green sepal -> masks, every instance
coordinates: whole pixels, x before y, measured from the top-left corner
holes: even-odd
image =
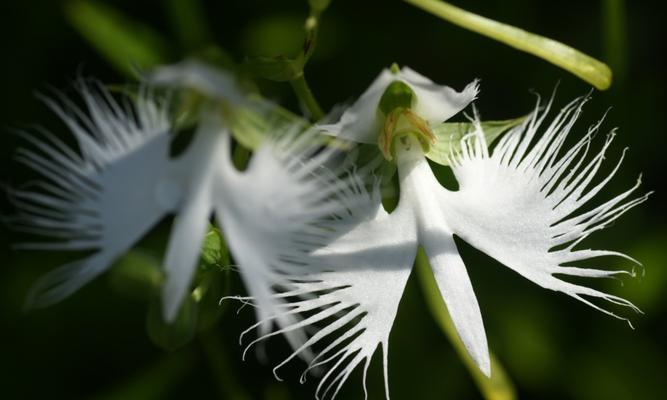
[[[205,236],[200,258],[200,270],[206,271],[229,264],[229,253],[224,241],[221,231],[213,225],[209,225],[208,233]]]
[[[436,138],[436,143],[431,145],[430,149],[426,155],[430,160],[442,165],[448,165],[448,157],[452,151],[456,155],[460,149],[460,140],[466,135],[474,131],[474,124],[471,122],[447,122],[434,127],[432,131]],[[490,145],[502,134],[506,131],[522,123],[527,117],[523,116],[518,118],[505,120],[483,121],[480,122],[487,144]]]
[[[400,108],[405,109],[411,109],[415,102],[416,96],[413,90],[405,83],[401,81],[392,81],[387,87],[383,93],[379,102],[378,108],[381,113],[386,116],[395,110]]]
[[[152,29],[126,16],[108,5],[97,2],[79,1],[68,2],[65,9],[67,18],[72,26],[105,58],[120,72],[131,77],[136,76],[137,68],[146,69],[168,62],[169,58],[169,47],[168,42]]]

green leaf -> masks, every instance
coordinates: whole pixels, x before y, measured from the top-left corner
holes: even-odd
[[[184,300],[178,313],[175,320],[170,323],[165,321],[163,317],[161,298],[156,295],[150,302],[146,319],[146,327],[148,335],[155,344],[164,349],[171,351],[175,350],[183,346],[189,342],[194,338],[197,326],[197,319],[198,307],[197,303],[191,296],[187,296]]]
[[[160,37],[155,31],[125,16],[117,10],[105,4],[94,2],[76,0],[68,3],[65,10],[68,19],[72,26],[105,58],[120,72],[130,77],[134,76],[137,68],[146,69],[167,62],[169,52],[167,42]]]
[[[465,135],[475,130],[472,122],[454,122],[452,123],[444,123],[433,128],[433,133],[436,137],[436,143],[431,145],[430,149],[426,156],[433,161],[442,165],[448,165],[448,157],[451,152],[458,153],[460,146],[460,141]],[[525,116],[517,118],[505,120],[493,121],[482,121],[481,125],[488,145],[492,144],[501,134],[523,122],[527,118]]]
[[[416,260],[416,271],[429,309],[436,321],[451,343],[475,382],[485,400],[511,400],[516,398],[516,393],[513,385],[503,367],[493,353],[490,354],[491,360],[491,377],[487,378],[479,369],[468,353],[455,328],[441,295],[424,251],[420,248]]]
[[[430,13],[459,26],[501,42],[517,49],[537,56],[568,71],[601,90],[609,89],[612,79],[612,72],[606,64],[562,43],[470,12],[439,0],[404,0]]]

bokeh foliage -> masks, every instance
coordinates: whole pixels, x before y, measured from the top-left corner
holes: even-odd
[[[636,330],[560,295],[544,291],[459,240],[459,244],[480,302],[490,345],[514,382],[520,398],[563,399],[661,399],[667,368],[667,299],[667,224],[661,179],[665,169],[665,127],[661,114],[665,107],[664,49],[659,48],[660,15],[643,3],[616,0],[547,2],[531,0],[491,1],[455,2],[471,11],[565,42],[608,63],[616,75],[610,91],[595,92],[578,126],[582,132],[611,106],[604,128],[620,127],[611,154],[619,154],[624,146],[630,147],[623,169],[603,195],[610,196],[631,185],[641,170],[646,190],[657,190],[647,204],[633,211],[607,231],[591,238],[589,244],[624,251],[645,263],[646,275],[637,279],[604,282],[600,285],[635,302],[647,315],[633,317]],[[159,327],[151,327],[151,287],[161,279],[157,269],[170,221],[164,221],[139,245],[140,249],[117,264],[113,270],[65,301],[49,309],[23,312],[22,301],[34,278],[76,255],[12,251],[9,245],[22,237],[3,228],[0,232],[2,344],[0,398],[163,398],[200,397],[276,399],[312,399],[315,378],[302,385],[297,384],[302,365],[296,363],[283,371],[284,383],[273,380],[270,363],[262,362],[261,352],[241,363],[237,335],[253,322],[250,308],[236,314],[236,303],[205,304],[211,322],[196,320],[194,331],[182,331],[189,343],[169,352],[183,337],[161,337]],[[35,0],[0,4],[0,48],[3,52],[0,123],[8,129],[39,123],[66,138],[65,130],[31,94],[52,86],[67,92],[73,77],[93,75],[107,82],[124,82],[136,69],[194,53],[221,64],[242,64],[256,55],[294,61],[303,55],[304,23],[309,14],[307,1],[203,1],[199,9],[179,0],[99,1],[131,18],[129,23],[146,41],[106,42],[91,47],[72,26],[72,20],[94,25],[96,16],[75,7],[82,2]],[[324,110],[360,94],[381,68],[396,62],[459,89],[474,78],[481,78],[481,93],[476,104],[484,119],[504,119],[526,114],[535,104],[531,89],[546,96],[560,80],[556,103],[561,104],[588,91],[590,86],[550,64],[444,22],[403,2],[378,0],[363,2],[334,1],[320,20],[316,51],[308,56],[307,77]],[[411,277],[390,339],[390,386],[394,399],[478,398],[478,390],[429,311],[416,275]],[[0,182],[12,184],[29,178],[10,157],[20,140],[7,129],[0,133]],[[295,112],[302,111],[289,83],[258,78],[259,91]],[[220,273],[222,286],[211,289],[214,293],[243,293],[243,287],[233,270],[208,262],[204,254],[202,270]],[[108,62],[102,55],[119,45],[140,55],[136,65]],[[369,374],[370,398],[383,398],[378,358]],[[273,364],[289,351],[282,339],[274,339],[265,350]],[[138,285],[119,289],[118,278],[127,282],[128,263],[153,272],[131,277]],[[354,375],[341,394],[343,398],[361,398],[360,374]],[[435,167],[445,185],[452,183],[446,167]],[[210,251],[227,258],[212,242]],[[3,198],[3,213],[12,206]]]

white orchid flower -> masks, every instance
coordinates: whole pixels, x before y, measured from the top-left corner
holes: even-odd
[[[430,128],[465,108],[477,94],[476,82],[459,93],[445,86],[439,86],[409,69],[398,72],[384,71],[352,107],[344,112],[338,123],[321,127],[342,138],[363,143],[378,141],[385,158],[397,160],[401,196],[395,210],[389,214],[381,205],[376,190],[375,203],[370,212],[358,211],[339,224],[347,229],[330,229],[338,237],[312,255],[320,261],[309,275],[300,277],[294,291],[282,294],[283,298],[294,298],[284,315],[304,314],[302,319],[269,335],[305,330],[311,332],[307,341],[276,369],[304,351],[315,348],[320,349],[304,374],[313,368],[329,366],[317,387],[316,398],[334,397],[355,368],[364,363],[364,380],[372,356],[381,344],[386,392],[388,399],[387,360],[389,334],[419,246],[424,248],[438,287],[457,331],[470,356],[485,375],[491,374],[488,346],[480,310],[471,282],[454,240],[454,234],[542,287],[564,293],[614,317],[621,317],[591,302],[596,299],[640,311],[627,300],[560,278],[565,277],[608,277],[631,272],[572,266],[574,262],[605,256],[629,257],[613,251],[575,248],[590,234],[607,226],[628,210],[645,200],[646,196],[628,200],[640,181],[627,191],[589,210],[580,211],[612,178],[620,163],[598,183],[593,183],[614,134],[608,136],[601,151],[588,161],[586,156],[600,124],[593,127],[569,149],[563,150],[565,141],[581,111],[583,98],[570,103],[548,125],[545,121],[551,102],[540,112],[540,106],[522,123],[506,133],[491,153],[480,122],[475,123],[475,130],[460,141],[460,150],[450,152],[449,160],[460,188],[456,191],[447,190],[438,183],[425,157],[430,141],[437,140]]]
[[[258,317],[265,319],[279,304],[270,298],[274,286],[282,282],[280,269],[298,261],[310,251],[302,237],[311,221],[336,213],[333,197],[344,185],[320,166],[333,154],[312,140],[316,132],[304,132],[299,124],[266,135],[266,140],[256,150],[246,170],[238,171],[231,162],[230,136],[224,122],[215,112],[204,112],[192,142],[181,156],[170,158],[170,144],[174,134],[166,104],[143,90],[133,102],[118,103],[101,85],[82,84],[79,89],[87,110],[82,110],[65,98],[62,105],[50,99],[44,100],[64,122],[77,140],[79,152],[46,131],[40,136],[26,135],[33,149],[19,149],[16,157],[44,178],[38,182],[11,191],[18,211],[12,221],[15,228],[59,240],[21,244],[24,248],[81,251],[94,251],[91,255],[63,266],[43,276],[30,291],[28,303],[33,306],[45,306],[63,299],[103,272],[120,256],[126,252],[159,221],[169,214],[176,214],[163,263],[166,277],[162,291],[164,318],[173,321],[190,286],[210,217],[214,213],[250,293],[256,301]],[[205,88],[228,103],[237,105],[244,99],[227,76],[200,65],[189,63],[157,70],[155,78],[162,83],[187,84]],[[304,267],[300,264],[291,270]]]

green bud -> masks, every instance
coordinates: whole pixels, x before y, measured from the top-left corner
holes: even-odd
[[[393,111],[399,108],[406,109],[411,109],[416,98],[414,91],[406,84],[400,81],[394,81],[387,87],[380,100],[378,108],[383,115],[387,116]]]
[[[209,229],[205,237],[204,243],[202,247],[200,261],[200,267],[202,271],[208,271],[225,264],[229,262],[229,255],[223,238],[220,230],[209,224]]]
[[[395,75],[399,74],[400,72],[400,68],[398,64],[396,63],[392,63],[392,64],[390,67],[390,72]]]

